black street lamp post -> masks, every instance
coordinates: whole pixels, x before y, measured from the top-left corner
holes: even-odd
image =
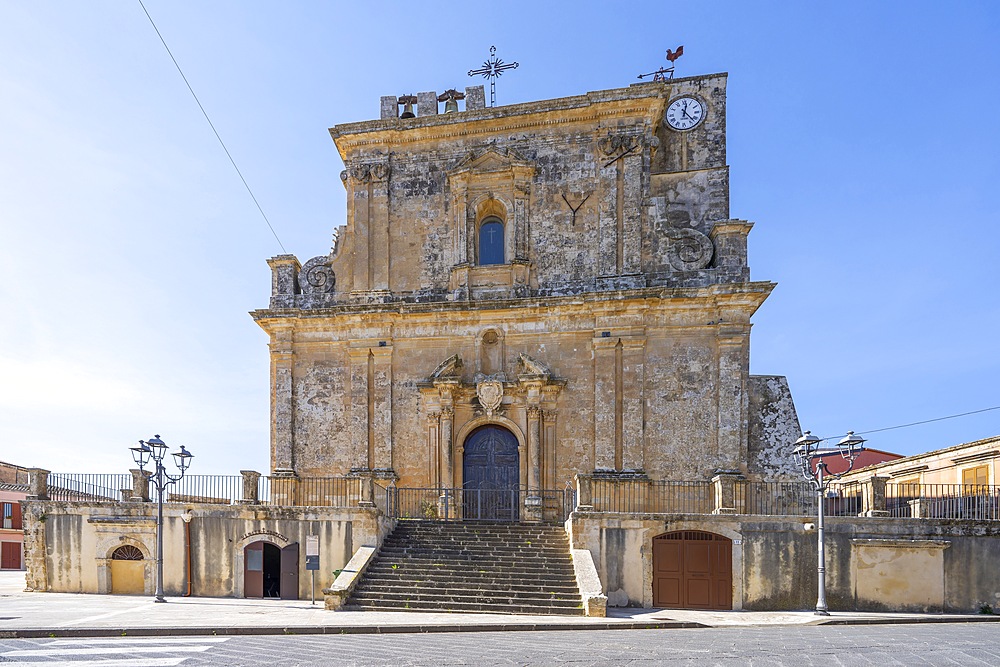
[[[855,435],[853,431],[849,431],[845,437],[838,442],[835,449],[830,449],[821,452],[819,445],[823,441],[807,431],[795,442],[794,453],[799,464],[803,475],[813,486],[817,492],[818,506],[817,537],[818,543],[818,594],[815,615],[829,616],[826,598],[825,558],[825,497],[831,481],[838,479],[852,470],[857,458],[863,450],[865,439]],[[830,474],[822,455],[832,452],[839,453],[848,463],[847,469],[838,474]],[[815,460],[815,468],[811,465]]]
[[[152,460],[155,464],[155,470],[152,475],[152,479],[157,492],[156,549],[156,589],[154,602],[166,602],[163,591],[163,551],[162,547],[163,517],[163,498],[166,487],[179,481],[184,475],[191,462],[192,455],[186,450],[184,446],[180,446],[179,451],[172,453],[177,467],[180,471],[180,475],[174,476],[167,473],[163,463],[167,450],[167,445],[161,440],[159,435],[155,435],[152,439],[145,441],[139,440],[139,446],[130,448],[134,459],[139,468],[144,472],[146,464]]]

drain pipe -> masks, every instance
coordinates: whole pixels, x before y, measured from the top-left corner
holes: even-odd
[[[187,579],[187,590],[182,597],[189,597],[192,593],[192,567],[191,544],[191,539],[190,524],[193,516],[189,508],[181,516],[185,526],[185,544]]]

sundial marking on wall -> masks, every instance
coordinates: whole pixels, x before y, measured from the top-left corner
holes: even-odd
[[[577,212],[584,204],[588,200],[592,193],[588,193],[580,203],[575,207],[572,206],[564,193],[561,195],[563,199],[572,212],[572,225],[575,227],[576,216]]]
[[[469,70],[468,75],[471,76],[481,75],[490,80],[490,107],[495,106],[495,80],[505,71],[511,69],[515,69],[519,66],[519,62],[504,63],[503,60],[495,56],[496,50],[496,46],[491,46],[490,51],[490,57],[484,62],[482,67],[478,69]]]

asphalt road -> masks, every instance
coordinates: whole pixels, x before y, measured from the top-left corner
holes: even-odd
[[[0,640],[0,664],[43,665],[61,664],[70,667],[156,667],[217,665],[283,667],[314,665],[566,665],[577,667],[589,665],[877,665],[1000,665],[1000,624],[924,624],[903,625],[792,627],[754,627],[672,630],[515,632],[316,636],[182,637],[149,638]]]

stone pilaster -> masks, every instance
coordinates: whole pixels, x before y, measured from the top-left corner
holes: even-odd
[[[349,349],[350,379],[350,415],[348,423],[350,448],[350,465],[352,471],[366,471],[371,469],[374,462],[369,458],[369,382],[370,364],[373,372],[373,361],[370,362],[370,349],[366,346],[360,346]]]
[[[270,345],[272,386],[271,407],[271,432],[272,464],[274,472],[294,472],[294,419],[293,376],[293,330],[289,328],[276,330],[273,334]]]
[[[598,337],[593,340],[594,354],[595,401],[594,410],[594,470],[615,470],[616,424],[616,345],[619,339],[610,337]]]
[[[529,406],[527,410],[528,462],[528,487],[529,495],[536,495],[540,487],[541,473],[541,409],[536,406]]]
[[[451,405],[442,406],[440,414],[441,430],[441,440],[440,444],[441,450],[442,472],[441,471],[442,483],[443,488],[455,488],[454,468],[453,425],[453,421],[454,411]]]
[[[393,468],[392,439],[392,345],[371,347],[371,352],[374,364],[372,390],[371,434],[374,440],[372,444],[373,460],[373,469],[384,472],[391,472]]]
[[[720,328],[718,342],[718,368],[717,379],[718,413],[718,460],[725,469],[737,469],[748,460],[747,443],[747,425],[748,395],[746,390],[749,362],[747,343],[749,336],[748,326],[734,325]]]
[[[644,380],[645,338],[631,337],[622,339],[622,386],[618,389],[622,394],[622,442],[623,470],[636,471],[644,470],[645,461],[644,394],[643,396]]]

